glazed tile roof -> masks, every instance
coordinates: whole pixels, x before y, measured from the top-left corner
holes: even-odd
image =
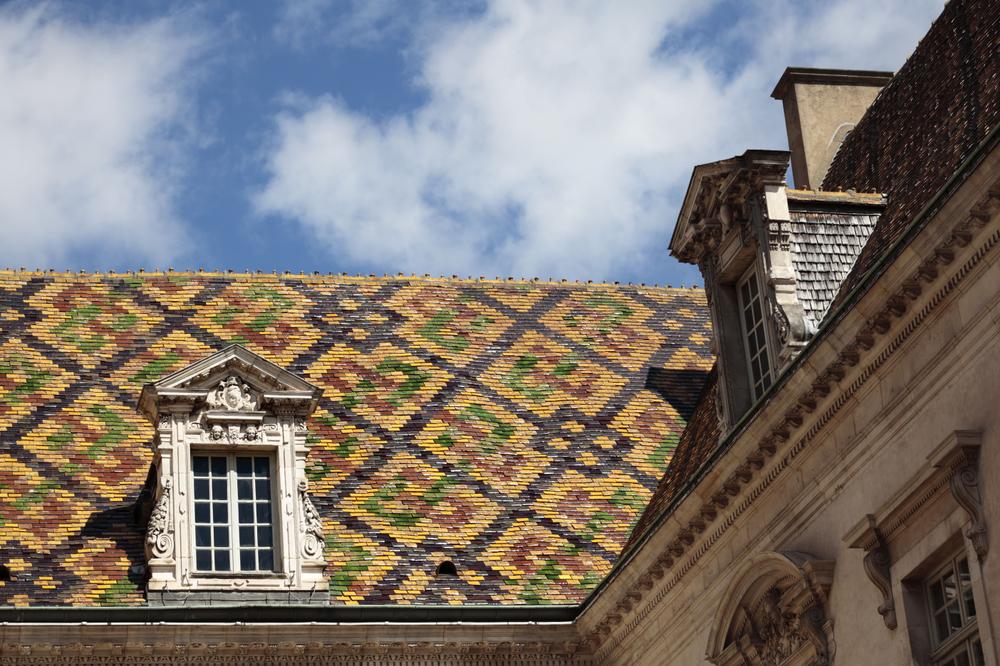
[[[633,547],[653,526],[675,498],[681,494],[718,445],[720,434],[719,423],[716,411],[717,372],[714,365],[705,381],[696,407],[669,463],[647,506],[638,520],[623,549],[623,554]]]
[[[0,272],[0,562],[9,566],[16,580],[0,583],[0,605],[142,605],[143,528],[133,523],[133,508],[151,463],[152,426],[134,411],[141,387],[235,342],[289,369],[325,391],[310,424],[312,448],[306,467],[328,537],[332,603],[454,603],[487,604],[579,603],[609,570],[674,451],[712,361],[708,346],[711,333],[704,293],[697,289],[503,281],[208,274],[88,275]],[[445,558],[458,564],[458,580],[434,579],[435,566]]]
[[[885,88],[841,146],[823,182],[824,190],[878,191],[887,195],[888,204],[853,270],[845,280],[837,302],[841,301],[886,252],[890,250],[916,216],[946,184],[962,163],[1000,121],[1000,13],[995,0],[951,0],[907,61]]]

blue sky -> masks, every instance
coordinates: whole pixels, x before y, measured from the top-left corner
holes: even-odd
[[[940,11],[942,0],[741,1],[413,2],[318,0],[291,2],[173,2],[92,0],[87,3],[7,3],[0,10],[0,163],[0,265],[65,269],[216,268],[364,273],[416,273],[694,283],[698,272],[667,257],[666,245],[692,166],[756,148],[786,147],[780,104],[768,96],[785,65],[897,69]]]

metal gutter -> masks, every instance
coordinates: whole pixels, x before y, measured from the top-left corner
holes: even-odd
[[[517,606],[453,605],[416,606],[390,605],[353,606],[265,605],[226,605],[222,606],[61,607],[51,606],[23,607],[0,607],[0,623],[61,624],[93,623],[98,624],[129,623],[229,623],[439,623],[452,622],[489,624],[518,623],[563,623],[575,621],[582,607],[575,605]]]
[[[749,409],[691,478],[639,540],[617,560],[608,574],[580,605],[580,614],[584,613],[603,590],[632,559],[681,503],[686,500],[705,476],[738,439],[775,394],[780,391],[809,356],[814,348],[819,345],[870,288],[956,191],[975,167],[1000,144],[1000,124],[998,124],[963,162],[930,201],[925,205],[893,246],[867,271],[839,305],[825,317],[821,328],[763,396]]]

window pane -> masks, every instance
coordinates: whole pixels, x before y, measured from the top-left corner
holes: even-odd
[[[240,546],[254,546],[254,528],[241,526],[239,529],[240,539]]]
[[[212,559],[210,550],[199,550],[196,551],[196,565],[198,570],[205,571],[210,571],[212,567]]]
[[[261,527],[257,529],[257,542],[259,546],[266,547],[270,547],[272,543],[271,527]]]
[[[206,523],[210,521],[210,508],[208,502],[197,502],[195,505],[195,519],[196,523]]]
[[[214,545],[217,547],[229,547],[229,531],[228,527],[224,526],[222,527],[214,527]]]
[[[959,604],[956,602],[948,605],[947,613],[949,620],[949,624],[951,628],[951,632],[954,632],[960,629],[963,625],[960,611]]]
[[[213,502],[213,518],[215,523],[220,524],[226,524],[229,522],[228,513],[228,504],[221,502]]]
[[[195,499],[209,499],[209,484],[208,480],[196,479],[194,483],[194,493]]]
[[[257,503],[257,522],[262,523],[270,523],[271,517],[271,508],[269,503]]]
[[[267,457],[254,457],[254,472],[257,477],[269,477],[269,462]]]
[[[949,572],[941,578],[941,583],[943,591],[944,597],[946,603],[954,600],[957,596],[957,592],[955,578],[953,573]]]
[[[269,480],[265,479],[259,479],[255,481],[256,493],[257,499],[270,499],[270,487]]]
[[[230,571],[230,565],[229,550],[217,550],[214,552],[215,570],[218,571]]]
[[[955,666],[970,666],[968,654],[963,646],[963,651],[955,656],[954,662]]]
[[[269,549],[267,550],[263,550],[259,552],[259,558],[260,570],[267,571],[274,571],[272,551]]]
[[[238,476],[244,477],[246,476],[250,476],[252,468],[251,458],[245,457],[238,457],[236,461],[236,467]]]
[[[224,457],[211,457],[211,470],[212,476],[225,476],[227,472],[227,459]]]
[[[252,571],[257,570],[256,566],[254,549],[242,549],[240,552],[240,562],[241,570],[248,571]]]
[[[210,546],[210,528],[206,526],[207,527],[198,526],[196,529],[196,546],[203,547]]]
[[[219,499],[224,500],[228,498],[227,480],[223,478],[224,479],[214,479],[212,482],[212,495],[213,499]]]
[[[930,600],[932,611],[936,612],[944,606],[944,598],[940,582],[936,580],[929,585]]]
[[[207,476],[209,469],[209,465],[208,458],[204,456],[196,456],[193,460],[193,471],[196,476]]]
[[[240,524],[253,523],[253,504],[246,502],[240,502],[238,508],[239,520]]]
[[[962,593],[966,621],[975,618],[976,614],[971,585],[971,576],[966,558],[960,558],[957,563],[958,574]]]
[[[936,634],[938,642],[945,640],[950,635],[947,616],[947,612],[941,611],[935,615],[935,626],[937,634]]]
[[[237,482],[237,488],[238,492],[237,495],[238,499],[243,500],[252,499],[252,481],[248,479],[239,479]]]

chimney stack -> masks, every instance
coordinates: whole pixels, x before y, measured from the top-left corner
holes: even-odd
[[[892,78],[893,72],[802,68],[789,67],[784,72],[770,96],[783,102],[794,184],[798,189],[819,189],[826,173],[843,140],[862,117],[879,92]]]

